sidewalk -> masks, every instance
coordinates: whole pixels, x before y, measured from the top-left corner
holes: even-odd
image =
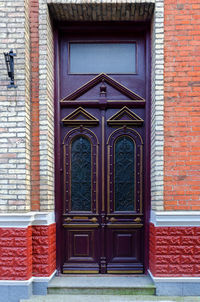
[[[123,296],[115,295],[49,295],[45,296],[33,296],[28,300],[22,300],[19,302],[133,302],[137,301],[152,302],[156,301],[157,302],[200,302],[200,297],[169,297],[147,296],[139,296],[141,295],[136,296],[122,295]]]

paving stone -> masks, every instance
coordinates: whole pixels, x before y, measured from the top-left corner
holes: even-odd
[[[148,296],[118,295],[120,296],[104,295],[96,295],[95,298],[95,302],[133,302],[137,301],[144,302],[200,302],[200,297],[164,297]],[[20,300],[20,302],[73,302],[93,302],[94,300],[94,295],[49,295],[45,296],[32,296],[30,299],[26,300]]]

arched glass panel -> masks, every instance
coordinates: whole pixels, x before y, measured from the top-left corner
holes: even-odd
[[[135,144],[133,140],[127,136],[122,136],[115,142],[115,151],[114,149],[115,155],[114,187],[115,207],[115,211],[133,211],[134,209],[135,182]]]
[[[92,197],[91,190],[91,143],[85,136],[80,136],[73,141],[71,147],[71,211],[91,211],[91,195]]]

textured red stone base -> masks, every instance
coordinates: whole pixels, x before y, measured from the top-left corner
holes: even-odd
[[[56,226],[57,225],[53,224],[49,226],[34,226],[32,229],[33,235],[32,233],[33,247],[33,276],[49,276],[55,271],[56,267]]]
[[[27,280],[33,276],[37,276],[48,277],[55,271],[56,267],[56,226],[57,225],[53,224],[48,226],[30,226],[27,228],[0,228],[0,280]]]
[[[151,222],[150,227],[150,252],[149,267],[152,274],[157,277],[191,277],[200,276],[200,227],[155,227]]]
[[[25,280],[29,279],[32,275],[32,227],[25,228],[27,229],[21,228],[0,228],[0,280]]]

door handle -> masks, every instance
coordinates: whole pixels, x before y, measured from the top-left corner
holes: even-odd
[[[64,222],[70,223],[74,220],[73,219],[69,217],[63,220],[66,221]],[[96,217],[92,217],[92,218],[88,220],[94,223],[98,222],[97,221],[97,218]]]
[[[92,221],[90,222],[96,223],[97,222],[97,218],[95,217],[92,218],[88,220]]]
[[[107,216],[107,221],[111,222],[111,223],[116,222],[119,220],[114,217],[108,218]],[[142,221],[140,217],[137,217],[133,219],[134,222],[139,223]]]
[[[66,222],[69,223],[73,220],[69,217],[63,220]]]
[[[141,222],[141,218],[139,217],[138,217],[134,219],[134,222],[138,223],[136,222],[140,223]]]
[[[112,223],[117,221],[117,219],[113,217],[110,218],[108,217],[107,216],[106,220]]]

